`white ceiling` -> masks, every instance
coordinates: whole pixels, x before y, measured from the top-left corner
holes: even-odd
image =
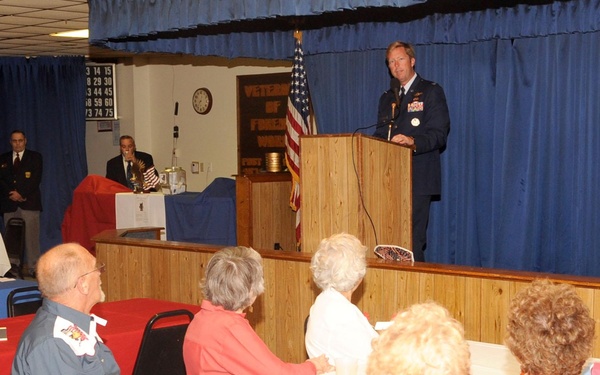
[[[112,51],[88,46],[88,39],[51,37],[49,34],[62,31],[76,30],[88,28],[88,7],[87,0],[0,0],[0,56],[82,55],[99,58],[106,57],[116,57],[126,55]]]

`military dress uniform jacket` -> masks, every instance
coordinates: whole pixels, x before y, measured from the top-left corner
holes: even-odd
[[[2,213],[15,212],[18,208],[31,211],[41,211],[42,209],[40,185],[42,177],[43,167],[43,160],[41,154],[32,150],[26,149],[23,153],[20,166],[18,173],[15,174],[13,168],[13,151],[8,152],[0,155],[0,209]],[[16,202],[9,199],[9,192],[14,190],[18,191],[21,196],[27,200],[23,202]]]
[[[403,134],[414,138],[416,147],[413,157],[413,194],[420,195],[441,195],[441,173],[440,152],[445,148],[450,126],[450,119],[444,91],[437,83],[428,81],[417,75],[414,81],[405,96],[400,105],[399,113],[393,123],[390,140],[395,134]],[[380,97],[378,112],[378,121],[381,125],[376,129],[374,136],[380,138],[387,139],[388,133],[388,124],[392,116],[392,104],[395,100],[395,96],[392,90],[388,90]]]

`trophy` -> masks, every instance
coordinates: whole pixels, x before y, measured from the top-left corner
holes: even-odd
[[[135,159],[132,163],[131,171],[132,177],[130,178],[133,188],[133,193],[137,194],[143,193],[150,189],[145,189],[144,183],[144,179],[145,163],[139,159]]]

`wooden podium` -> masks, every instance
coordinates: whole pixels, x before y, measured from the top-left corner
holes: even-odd
[[[367,257],[375,257],[372,251],[377,244],[398,245],[412,250],[412,150],[377,138],[358,134],[336,134],[329,135],[302,136],[300,140],[301,160],[301,214],[302,252],[315,252],[321,240],[336,233],[344,232],[355,235],[369,249]]]

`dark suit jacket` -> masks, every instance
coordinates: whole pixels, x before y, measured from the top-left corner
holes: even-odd
[[[405,96],[400,106],[400,112],[393,125],[391,136],[402,134],[413,137],[416,145],[416,150],[413,155],[413,194],[420,195],[441,195],[441,175],[440,152],[445,148],[450,126],[449,113],[443,89],[436,83],[428,81],[418,75]],[[388,123],[391,118],[391,105],[395,100],[395,96],[392,90],[388,90],[381,97],[379,102],[378,117],[378,123]],[[373,135],[387,140],[388,130],[388,125],[377,128]]]
[[[124,168],[122,155],[119,155],[111,159],[107,162],[106,169],[106,178],[110,179],[128,187],[126,173]],[[139,151],[135,151],[135,158],[142,160],[147,168],[154,166],[153,159],[150,154]]]
[[[3,213],[16,211],[19,207],[24,210],[37,211],[41,211],[42,209],[40,185],[42,177],[43,167],[43,162],[41,153],[26,149],[23,154],[20,166],[20,170],[18,174],[13,173],[12,151],[0,155],[0,208]],[[24,202],[14,202],[8,198],[8,193],[13,190],[18,191],[21,196],[27,200]]]

